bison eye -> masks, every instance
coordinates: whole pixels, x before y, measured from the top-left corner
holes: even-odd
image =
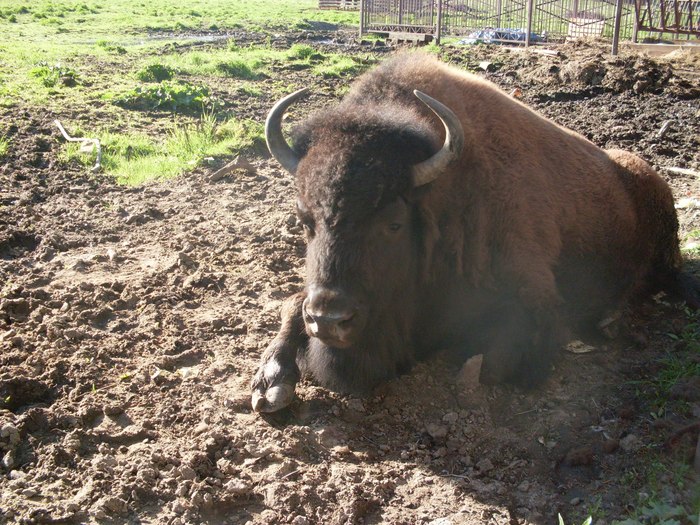
[[[402,224],[398,223],[391,223],[389,226],[389,230],[392,232],[397,232],[402,228]]]

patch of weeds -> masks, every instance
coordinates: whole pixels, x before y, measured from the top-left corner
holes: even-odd
[[[343,55],[329,55],[323,63],[317,65],[313,70],[314,74],[327,78],[337,78],[349,76],[354,76],[358,75],[370,67],[376,61],[369,59],[364,59],[357,57],[351,57]]]
[[[683,523],[698,523],[698,515],[693,516],[681,505],[673,506],[663,502],[656,501],[652,501],[636,511],[635,516],[621,521],[613,521],[613,525],[643,525],[647,524],[662,525],[680,525]]]
[[[10,143],[9,139],[5,136],[4,135],[0,135],[0,159],[4,158],[8,153],[9,151],[9,147]]]
[[[101,40],[96,43],[97,47],[101,48],[108,52],[112,53],[121,54],[119,55],[127,54],[127,50],[122,46],[115,44],[105,40]]]
[[[668,333],[667,336],[676,342],[672,350],[668,351],[655,362],[655,366],[648,376],[630,383],[638,388],[639,393],[648,399],[651,409],[650,414],[652,418],[657,419],[665,416],[669,408],[669,403],[673,403],[670,408],[678,412],[683,412],[687,407],[682,401],[673,399],[673,390],[679,382],[700,375],[700,314],[687,310],[686,314],[687,322],[680,333]]]
[[[62,65],[58,63],[54,65],[50,65],[45,62],[40,62],[37,66],[30,71],[30,75],[35,78],[39,79],[42,84],[46,87],[55,87],[60,84],[69,87],[77,86],[78,80],[78,76],[75,70]]]
[[[208,107],[216,104],[214,100],[210,98],[208,89],[203,86],[197,86],[182,82],[163,81],[158,86],[138,87],[114,99],[115,104],[127,109],[146,110],[160,109],[174,111],[185,111],[200,110],[204,107]]]
[[[253,97],[260,97],[262,94],[262,90],[257,86],[253,84],[245,84],[238,87],[237,90],[238,93],[246,95]]]
[[[301,31],[308,31],[313,29],[313,24],[309,21],[305,19],[303,19],[295,22],[291,27],[292,30]]]
[[[310,59],[313,55],[317,55],[324,56],[319,53],[312,47],[308,45],[302,44],[293,44],[288,51],[287,55],[289,59],[296,60],[306,60]]]
[[[137,79],[143,82],[160,82],[172,79],[175,72],[171,67],[156,63],[144,67],[136,73]]]
[[[687,234],[682,244],[681,251],[686,257],[695,258],[700,258],[700,230],[693,230]]]
[[[206,158],[215,156],[234,155],[253,148],[264,148],[264,130],[262,124],[251,121],[225,120],[221,121],[212,113],[205,113],[196,121],[175,127],[167,133],[165,140],[161,142],[143,134],[126,134],[98,133],[103,151],[102,163],[104,171],[115,178],[118,182],[129,185],[138,185],[150,180],[171,178],[191,170],[203,163]],[[61,156],[64,161],[78,162],[88,168],[94,164],[95,153],[84,155],[76,143],[67,143]]]
[[[246,80],[253,80],[259,78],[260,74],[254,71],[249,64],[241,60],[233,60],[231,61],[221,62],[217,63],[216,68],[217,71],[231,77]]]

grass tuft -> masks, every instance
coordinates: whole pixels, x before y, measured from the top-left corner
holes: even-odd
[[[183,126],[174,127],[168,132],[164,141],[158,142],[148,135],[133,133],[129,134],[107,133],[96,134],[101,139],[103,154],[102,163],[104,171],[122,184],[137,185],[156,179],[169,179],[190,171],[200,165],[209,157],[234,155],[264,146],[264,132],[262,124],[247,120],[241,121],[233,119],[219,121],[213,113],[204,113],[199,120]],[[69,162],[78,162],[89,168],[95,163],[94,152],[88,155],[82,154],[78,145],[70,143],[64,147],[63,160]]]
[[[155,86],[137,87],[115,98],[113,103],[127,109],[140,110],[169,110],[175,112],[185,112],[215,106],[216,102],[210,97],[208,88],[201,86],[197,86],[184,82],[176,82],[164,81]]]
[[[42,84],[46,87],[55,87],[60,84],[69,87],[77,86],[78,80],[78,75],[76,71],[58,63],[51,65],[45,62],[40,62],[37,66],[30,71],[30,75],[35,78],[39,79]]]
[[[175,72],[171,67],[159,63],[155,63],[146,66],[138,71],[136,74],[137,79],[143,82],[160,82],[172,79]]]
[[[8,154],[9,150],[10,143],[9,139],[5,136],[4,135],[0,135],[0,159],[3,159]]]

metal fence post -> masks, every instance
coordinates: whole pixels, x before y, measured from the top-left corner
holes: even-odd
[[[612,48],[612,55],[615,56],[619,53],[619,38],[621,29],[622,3],[623,0],[616,0],[616,9],[615,14],[613,35]]]
[[[526,30],[525,43],[526,47],[530,47],[530,37],[532,30],[533,22],[534,0],[527,0],[527,10],[526,14],[527,18],[527,26]]]
[[[436,28],[436,36],[435,40],[437,45],[440,45],[442,24],[442,8],[443,0],[437,0],[437,5]]]
[[[359,36],[360,38],[364,35],[365,23],[364,25],[365,15],[365,0],[360,0],[359,5],[360,10],[359,31]]]

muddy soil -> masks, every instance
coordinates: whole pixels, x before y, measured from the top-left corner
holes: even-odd
[[[61,143],[53,118],[91,119],[90,108],[66,108],[66,114],[19,107],[0,110],[13,146],[0,168],[0,523],[287,524],[552,524],[560,513],[572,524],[592,513],[599,524],[634,514],[647,498],[692,510],[693,468],[677,470],[663,465],[691,465],[697,434],[676,432],[700,418],[699,378],[677,382],[665,411],[657,411],[651,385],[663,357],[688,351],[687,313],[659,297],[627,317],[618,337],[586,339],[582,352],[562,351],[550,381],[532,393],[506,387],[482,387],[465,394],[459,365],[437,357],[365,398],[345,397],[304,382],[298,390],[299,400],[291,409],[266,419],[250,410],[249,383],[262,351],[276,333],[280,301],[303,286],[304,241],[294,213],[293,180],[264,154],[251,152],[252,171],[238,170],[215,182],[209,175],[229,158],[175,180],[130,189],[58,159]],[[697,64],[690,55],[654,60],[632,54],[613,59],[597,45],[566,45],[557,56],[492,48],[444,50],[442,59],[480,72],[556,121],[577,130],[601,146],[633,149],[659,168],[676,193],[683,235],[699,228],[700,182],[689,172],[667,171],[664,166],[700,171],[700,95]],[[317,85],[326,95],[312,97],[307,104],[321,106],[348,81],[321,81],[303,71],[279,72],[295,85]],[[227,100],[233,111],[262,120],[273,99],[265,96],[247,103]],[[351,52],[382,57],[394,51],[362,45],[348,37],[340,43]]]

